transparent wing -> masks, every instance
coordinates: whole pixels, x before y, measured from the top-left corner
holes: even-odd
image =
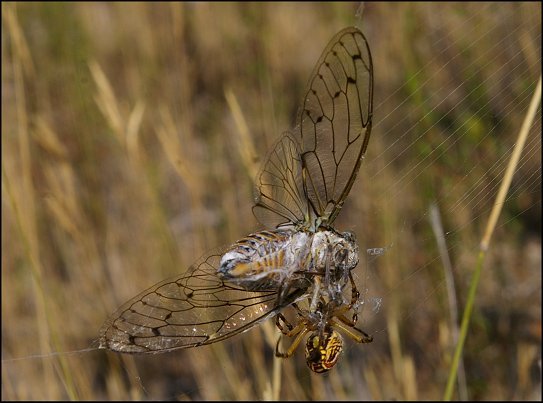
[[[275,145],[257,179],[256,203],[253,209],[255,215],[262,224],[272,227],[279,227],[291,224],[302,225],[307,228],[315,228],[321,225],[330,225],[338,214],[353,184],[369,141],[371,129],[373,102],[373,69],[370,50],[365,37],[357,28],[351,27],[336,34],[324,51],[313,71],[300,109],[297,126],[292,133],[288,133]]]
[[[226,282],[217,275],[217,268],[221,259],[221,254],[213,254],[204,258],[190,268],[187,274],[161,282],[143,292],[120,307],[105,323],[100,331],[100,347],[124,353],[151,353],[191,347],[217,342],[247,330],[274,314],[282,307],[291,303],[300,296],[295,291],[278,306],[277,290],[253,292]]]
[[[276,144],[269,155],[266,162],[257,179],[256,205],[252,208],[256,217],[263,225],[271,227],[282,227],[302,223],[306,220],[309,204],[303,188],[301,150],[298,142],[292,134],[286,133]]]

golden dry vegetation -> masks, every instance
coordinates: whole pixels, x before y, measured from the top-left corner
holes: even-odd
[[[357,18],[358,3],[308,3],[218,4],[182,3],[2,3],[2,399],[432,399],[441,399],[451,364],[455,330],[454,315],[461,316],[481,237],[500,182],[541,71],[541,3],[368,3]],[[325,376],[308,371],[301,350],[286,361],[272,357],[277,333],[272,321],[220,344],[152,356],[123,356],[94,348],[100,325],[121,303],[159,280],[182,273],[206,251],[228,244],[260,227],[251,214],[253,179],[271,143],[292,125],[310,72],[329,39],[342,28],[357,24],[371,45],[375,72],[374,127],[365,162],[335,227],[356,232],[363,249],[384,248],[384,253],[361,258],[356,275],[364,300],[358,324],[375,338],[371,345],[356,345],[348,341],[341,362]],[[539,110],[493,238],[477,293],[456,399],[541,399],[541,121]],[[436,203],[445,233],[435,235],[430,222],[431,203]],[[438,248],[438,238],[445,243],[451,267]],[[454,279],[454,292],[448,292],[447,277]]]

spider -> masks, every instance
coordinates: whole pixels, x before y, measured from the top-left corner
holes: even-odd
[[[359,316],[354,308],[359,301],[360,294],[355,284],[351,273],[349,271],[349,279],[351,286],[351,300],[347,305],[341,292],[323,292],[320,286],[316,286],[317,292],[320,296],[315,309],[301,309],[297,302],[291,305],[297,311],[298,323],[293,326],[281,312],[276,315],[276,325],[283,335],[290,338],[295,337],[289,348],[284,352],[280,351],[281,336],[278,340],[275,353],[277,357],[287,358],[293,355],[306,335],[310,332],[305,349],[306,363],[311,370],[317,373],[328,372],[337,362],[343,349],[343,340],[339,331],[358,343],[370,343],[374,338],[355,326]],[[350,310],[354,310],[350,319],[346,316]],[[325,293],[332,294],[325,297]]]

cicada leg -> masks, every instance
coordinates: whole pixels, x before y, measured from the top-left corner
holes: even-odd
[[[313,295],[311,299],[310,306],[310,312],[315,312],[317,308],[317,304],[320,297],[321,280],[320,276],[315,276],[314,279],[313,287],[314,287],[313,291]]]
[[[358,314],[355,310],[352,315],[352,319],[347,319],[345,314],[350,311],[359,300],[360,296],[360,293],[357,288],[351,273],[349,273],[349,277],[351,285],[351,300],[349,304],[338,307],[334,312],[335,312],[334,316],[343,316],[342,322],[343,322],[352,327],[354,327],[358,319]]]

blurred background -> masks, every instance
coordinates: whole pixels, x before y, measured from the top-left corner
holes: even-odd
[[[541,3],[366,3],[360,13],[360,3],[313,3],[215,4],[194,2],[181,4],[71,3],[2,3],[2,399],[365,399],[441,399],[450,368],[457,324],[462,313],[485,225],[541,70]],[[354,231],[364,251],[355,275],[363,298],[358,325],[374,337],[374,343],[360,346],[348,340],[339,364],[326,375],[312,374],[306,366],[302,349],[286,361],[273,358],[278,333],[272,321],[219,344],[152,356],[124,356],[93,348],[103,321],[122,303],[158,281],[182,273],[203,254],[261,228],[251,213],[254,177],[269,148],[281,133],[292,127],[309,76],[324,47],[336,32],[351,24],[363,29],[373,54],[375,83],[374,126],[368,150],[356,183],[336,223],[336,229]],[[455,395],[457,399],[541,399],[541,118],[539,110],[497,226],[482,275]],[[431,217],[438,217],[444,230],[433,230]]]

